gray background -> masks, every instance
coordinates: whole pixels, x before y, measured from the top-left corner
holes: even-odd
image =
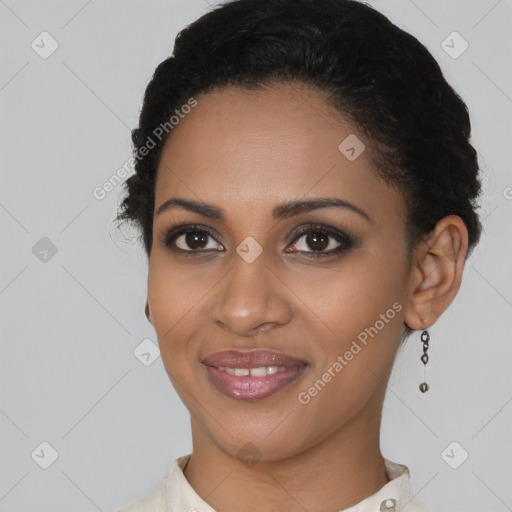
[[[136,125],[143,91],[156,65],[170,53],[176,32],[210,8],[205,0],[129,1],[28,1],[0,0],[0,50],[3,64],[0,72],[1,236],[0,310],[1,318],[0,403],[0,511],[109,511],[147,495],[175,458],[191,451],[188,414],[170,385],[159,356],[147,367],[133,353],[144,339],[157,340],[144,315],[147,263],[134,233],[117,231],[114,219],[121,189],[120,185],[99,201],[92,193],[125,164],[130,154],[130,129]],[[482,214],[485,230],[482,241],[466,264],[464,282],[456,301],[431,330],[431,356],[427,376],[432,389],[423,396],[417,388],[423,377],[420,343],[413,335],[398,357],[388,389],[382,427],[383,455],[410,467],[412,491],[419,501],[437,511],[494,512],[512,510],[512,432],[511,255],[512,176],[509,168],[511,139],[512,79],[510,74],[512,1],[508,0],[375,0],[372,4],[424,43],[436,57],[450,82],[466,101],[472,115],[474,140],[485,175]],[[447,54],[440,44],[455,30],[469,43],[469,48],[456,59]],[[60,46],[45,60],[30,47],[33,40],[48,51],[51,42],[37,38],[47,30]],[[51,462],[51,450],[40,443],[48,442],[59,456],[46,470],[39,466]],[[58,250],[53,256],[48,243],[46,236]]]

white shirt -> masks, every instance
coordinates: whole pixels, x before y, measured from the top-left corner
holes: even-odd
[[[116,512],[216,512],[205,501],[201,499],[188,482],[184,474],[183,470],[191,455],[190,454],[178,458],[172,464],[167,476],[161,479],[152,493],[144,499],[116,511]],[[384,458],[387,477],[391,480],[379,490],[354,506],[339,512],[430,512],[410,498],[409,490],[409,471],[406,466],[392,462]]]

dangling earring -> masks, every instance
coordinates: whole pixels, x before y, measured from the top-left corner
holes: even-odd
[[[424,330],[421,335],[420,338],[423,343],[423,354],[420,358],[424,365],[424,378],[426,381],[426,366],[428,362],[429,358],[427,353],[429,346],[430,336],[427,330]],[[429,388],[428,384],[425,381],[419,385],[419,388],[422,393],[428,392]]]

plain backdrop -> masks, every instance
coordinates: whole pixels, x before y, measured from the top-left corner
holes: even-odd
[[[177,32],[212,7],[204,0],[70,1],[0,0],[0,144],[1,166],[0,207],[1,238],[0,307],[0,510],[7,512],[110,511],[148,495],[174,459],[191,451],[189,415],[172,388],[156,350],[156,335],[144,315],[147,263],[135,233],[120,232],[113,221],[122,189],[119,185],[99,200],[92,194],[123,166],[130,156],[130,129],[136,126],[144,88],[158,63],[170,54]],[[383,417],[381,441],[384,456],[410,467],[412,494],[433,511],[496,512],[512,510],[512,371],[512,326],[511,255],[512,176],[510,166],[512,101],[511,0],[376,0],[370,3],[424,43],[437,59],[449,81],[468,104],[472,117],[473,139],[484,175],[482,209],[484,235],[467,264],[459,297],[431,330],[428,394],[417,390],[423,375],[419,337],[413,334],[399,355],[389,384]]]

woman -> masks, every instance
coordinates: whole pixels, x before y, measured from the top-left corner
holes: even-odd
[[[146,91],[138,128],[133,131],[136,172],[129,180],[119,217],[140,226],[149,261],[147,315],[156,332],[164,365],[172,383],[191,415],[193,453],[179,457],[151,495],[123,511],[351,511],[425,511],[409,494],[409,469],[383,457],[379,445],[379,427],[386,386],[399,345],[415,330],[418,357],[428,366],[429,329],[448,307],[459,290],[465,259],[478,240],[481,228],[475,206],[480,190],[476,153],[469,142],[470,124],[466,106],[444,79],[436,62],[421,44],[370,7],[351,0],[234,0],[214,9],[178,34],[173,55],[159,65]],[[417,392],[429,392],[426,380]]]

